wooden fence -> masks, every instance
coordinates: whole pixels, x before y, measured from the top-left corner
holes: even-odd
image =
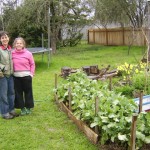
[[[127,45],[142,46],[147,45],[145,35],[147,38],[148,34],[148,29],[134,29],[133,31],[133,28],[111,28],[109,29],[92,29],[88,30],[88,43],[91,44],[109,45]]]

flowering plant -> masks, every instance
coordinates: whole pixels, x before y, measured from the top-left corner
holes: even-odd
[[[136,74],[138,74],[144,72],[145,67],[146,69],[146,64],[141,62],[138,64],[137,65],[129,64],[125,62],[126,63],[117,67],[118,73],[121,73],[122,76],[124,81],[128,84],[130,85],[131,83],[132,77]]]

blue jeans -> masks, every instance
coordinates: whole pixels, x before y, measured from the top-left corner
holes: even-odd
[[[14,110],[14,100],[15,96],[14,87],[14,83],[13,76],[9,76],[11,77],[4,77],[0,78],[0,109],[2,116],[8,115],[9,113],[10,112]]]

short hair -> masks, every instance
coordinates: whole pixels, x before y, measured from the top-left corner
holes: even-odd
[[[8,32],[4,31],[0,31],[0,38],[5,35],[9,36]]]
[[[24,39],[22,37],[18,37],[14,40],[13,45],[14,49],[15,47],[15,43],[16,45],[17,40],[21,40],[23,42],[24,48],[26,47],[26,43]]]

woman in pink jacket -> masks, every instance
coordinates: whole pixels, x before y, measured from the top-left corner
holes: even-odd
[[[21,109],[21,115],[31,114],[31,108],[35,107],[34,106],[33,94],[32,89],[32,78],[34,74],[35,68],[35,63],[31,52],[28,51],[25,47],[25,42],[23,38],[19,37],[20,38],[16,38],[13,44],[14,48],[13,53],[12,51],[12,56],[14,72],[14,76],[15,92],[15,107]]]

